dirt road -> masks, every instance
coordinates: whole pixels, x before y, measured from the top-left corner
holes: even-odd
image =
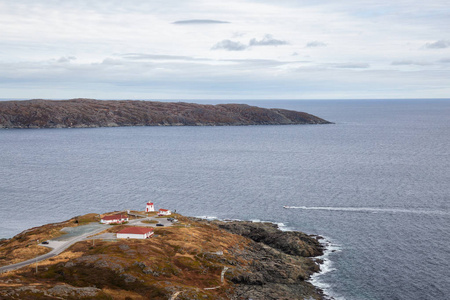
[[[99,228],[98,227],[91,230],[80,235],[75,236],[67,240],[62,241],[58,241],[50,240],[48,245],[41,245],[48,247],[53,248],[53,250],[45,254],[25,261],[10,265],[0,267],[0,273],[6,272],[17,269],[42,261],[60,254],[61,253],[72,245],[78,242],[83,240],[92,235],[94,235],[108,229],[108,224]],[[156,224],[151,224],[141,223],[141,221],[146,220],[157,220],[165,226],[170,226],[173,224],[165,218],[147,217],[149,218],[130,220],[128,224],[130,225],[151,226],[155,228]]]

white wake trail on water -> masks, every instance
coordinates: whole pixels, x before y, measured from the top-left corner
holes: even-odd
[[[319,206],[315,207],[315,206],[311,207],[305,206],[286,206],[283,208],[290,209],[315,210],[336,211],[352,212],[373,213],[406,213],[421,214],[444,215],[450,215],[450,211],[441,210],[443,211],[433,210],[408,209],[402,208],[384,208],[362,207],[339,207],[325,206],[321,207]]]

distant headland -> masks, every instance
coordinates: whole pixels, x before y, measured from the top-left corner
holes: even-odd
[[[186,217],[166,209],[154,210],[153,203],[148,203],[146,211],[118,211],[100,215],[95,213],[79,216],[63,222],[44,225],[26,230],[12,238],[0,240],[0,299],[170,299],[174,300],[191,299],[309,299],[321,300],[327,299],[321,290],[313,286],[308,280],[312,274],[320,271],[321,258],[316,257],[323,254],[324,248],[319,242],[320,237],[297,232],[280,231],[276,224],[239,221],[211,221],[195,218]]]
[[[282,125],[305,124],[330,124],[330,122],[308,113],[282,109],[270,109],[242,104],[229,104],[207,105],[179,102],[161,102],[149,101],[80,99],[62,100],[47,100],[38,99],[22,101],[0,101],[0,128],[79,128],[102,127],[141,126],[226,126],[249,125]]]

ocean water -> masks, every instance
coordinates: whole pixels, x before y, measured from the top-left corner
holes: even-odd
[[[301,231],[324,236],[329,244],[323,273],[313,278],[313,282],[337,299],[450,299],[450,100],[382,100],[338,101],[246,101],[259,106],[293,109],[311,113],[336,123],[332,125],[213,127],[146,127],[70,129],[0,130],[0,237],[10,237],[30,227],[63,220],[86,213],[130,209],[143,209],[148,200],[155,202],[157,208],[170,208],[185,215],[280,222],[284,229]],[[293,207],[284,210],[284,204]]]

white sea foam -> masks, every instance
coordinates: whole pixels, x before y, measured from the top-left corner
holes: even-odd
[[[257,223],[269,223],[276,224],[281,231],[294,231],[296,230],[289,227],[285,224],[281,222],[269,221],[262,220],[258,219],[252,219],[249,221]]]
[[[227,218],[221,219],[223,218],[219,218],[215,216],[195,216],[195,218],[198,218],[207,220],[211,221],[213,220],[217,220],[226,222],[237,221],[241,221],[243,220],[232,218],[234,219]]]
[[[196,216],[196,218],[204,219],[209,220],[215,220],[219,219],[215,216]]]
[[[274,224],[278,225],[279,229],[282,231],[294,231],[294,229],[290,227],[285,224],[280,222],[281,223],[276,223]]]
[[[333,266],[333,262],[330,258],[330,254],[342,251],[341,247],[337,244],[330,241],[330,239],[324,237],[321,243],[325,248],[324,255],[315,258],[323,260],[323,263],[320,265],[321,271],[312,275],[308,281],[315,286],[323,290],[325,294],[331,297],[335,300],[343,300],[344,298],[339,296],[334,293],[331,286],[327,283],[322,280],[323,275],[327,273],[332,272],[336,270]]]
[[[323,260],[323,263],[320,265],[321,271],[312,275],[309,280],[310,283],[324,291],[325,295],[331,296],[333,300],[346,300],[338,295],[333,292],[331,286],[327,283],[323,281],[321,277],[325,274],[337,270],[333,267],[333,263],[330,259],[330,254],[342,251],[340,246],[334,243],[329,239],[324,236],[320,243],[325,247],[324,255],[315,258]],[[297,231],[289,227],[283,222],[265,221],[258,219],[251,219],[250,222],[261,223],[269,223],[276,224],[281,231]],[[204,216],[199,217],[200,218],[209,220],[232,221],[243,221],[238,219],[219,219],[216,217]],[[299,208],[297,207],[290,207],[293,208]]]

